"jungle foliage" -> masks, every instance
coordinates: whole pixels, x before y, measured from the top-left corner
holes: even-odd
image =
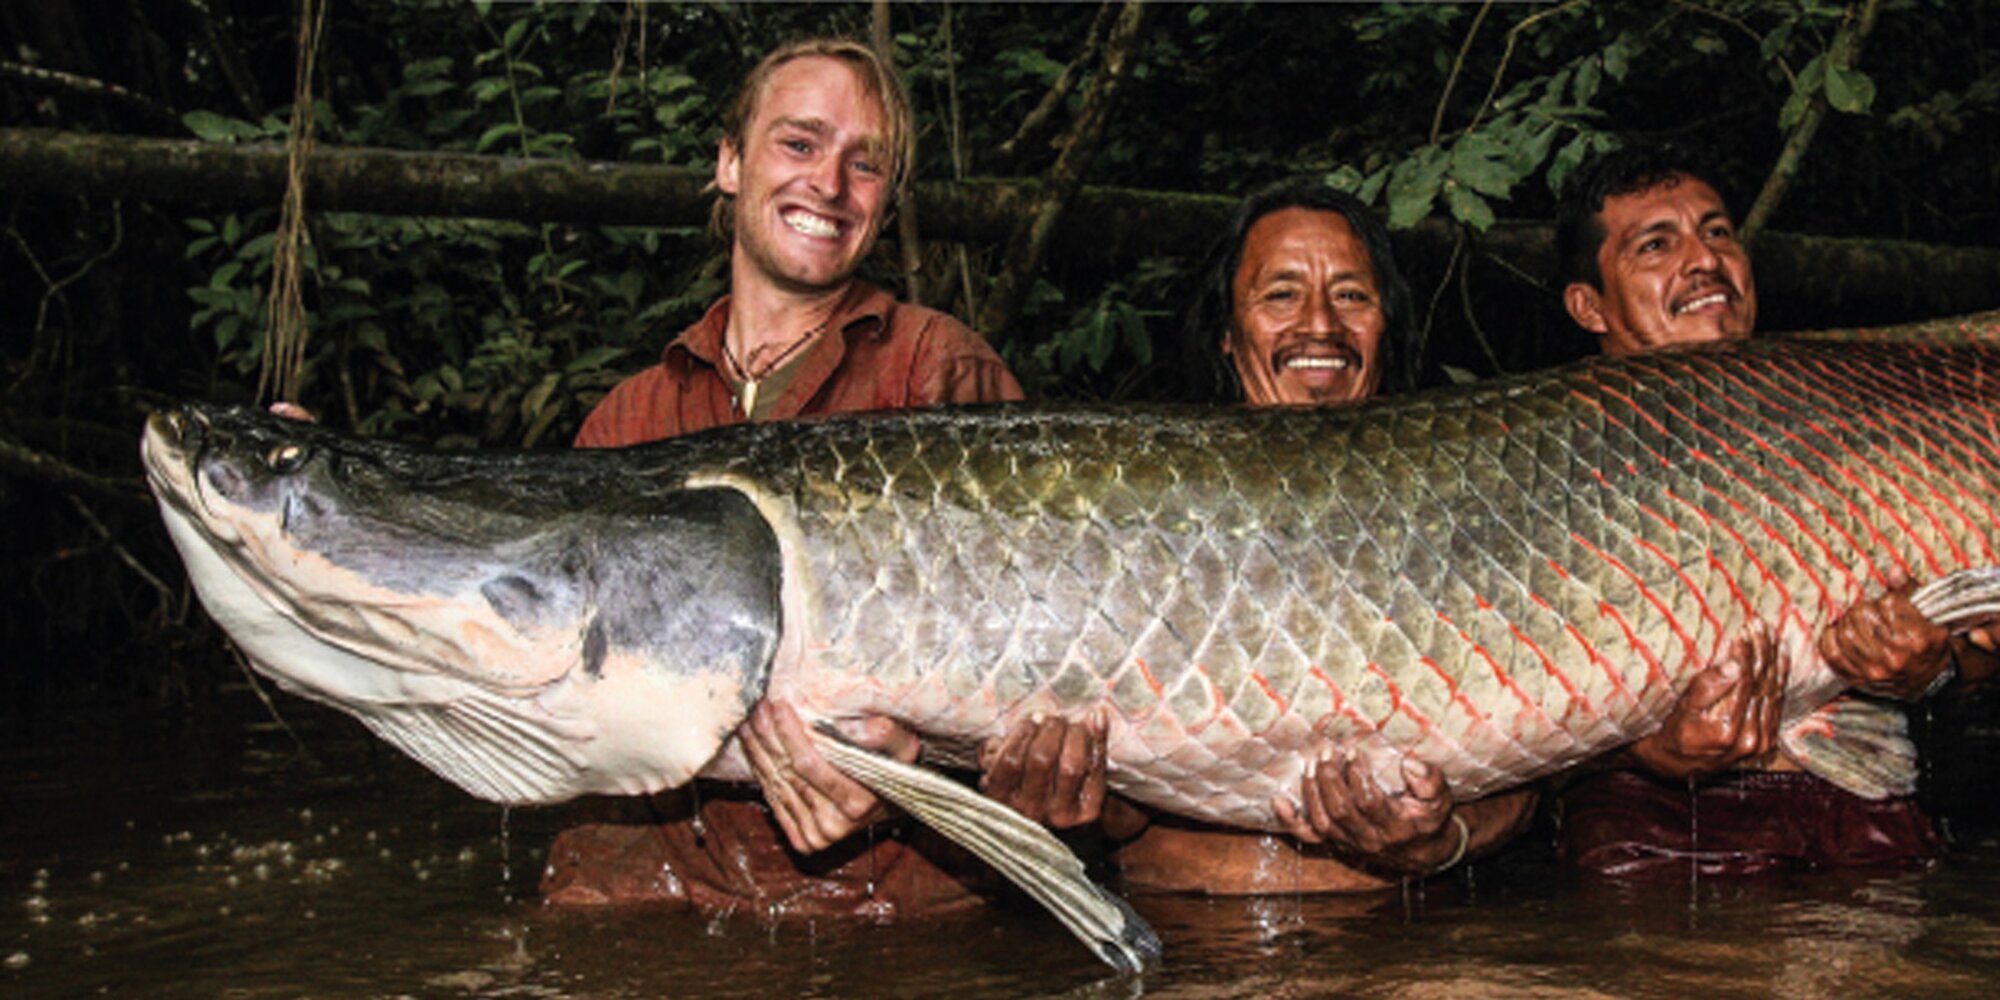
[[[1547,219],[1560,180],[1587,152],[1637,137],[1678,139],[1710,148],[1739,213],[1765,197],[1773,229],[1995,247],[1996,4],[1939,0],[1568,0],[1525,4],[1176,4],[1147,8],[1128,38],[1113,30],[1124,5],[885,4],[891,39],[920,114],[920,179],[1048,178],[1067,152],[1088,184],[1234,196],[1289,175],[1321,175],[1379,205],[1397,228],[1444,219],[1456,236],[1447,252],[1410,260],[1436,379],[1517,370],[1573,356],[1589,347],[1560,317],[1545,277],[1496,264],[1481,245],[1500,219]],[[199,627],[137,483],[133,432],[146,408],[182,395],[253,400],[265,354],[278,206],[222,213],[116,197],[37,198],[0,188],[5,403],[0,405],[0,502],[8,507],[8,573],[18,583],[0,640],[50,656],[87,645],[97,658],[186,641]],[[452,446],[559,446],[611,383],[645,364],[724,289],[724,248],[699,230],[319,213],[306,204],[302,297],[307,323],[299,401],[341,427]],[[331,0],[309,85],[320,145],[709,167],[722,104],[743,72],[777,41],[822,32],[870,37],[872,6]],[[0,7],[0,126],[190,137],[218,143],[283,142],[290,126],[298,51],[296,5],[234,0],[80,0]],[[1206,246],[1179,246],[1114,269],[1054,246],[1025,268],[1008,243],[923,242],[914,278],[926,302],[972,318],[1007,281],[1023,290],[989,333],[1035,394],[1117,399],[1170,393],[1185,346],[1179,321]],[[1127,69],[1103,131],[1075,130],[1115,50]],[[84,685],[160,695],[166,685],[109,667],[82,671]],[[1803,325],[1918,318],[1822,316],[1803,302],[1765,310]],[[888,239],[870,275],[899,290],[912,278]],[[44,681],[15,675],[9,694],[33,695]]]

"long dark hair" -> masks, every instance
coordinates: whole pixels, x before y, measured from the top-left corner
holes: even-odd
[[[1364,203],[1314,177],[1283,181],[1247,196],[1237,207],[1226,230],[1209,251],[1183,334],[1181,357],[1187,399],[1205,402],[1241,402],[1246,398],[1234,366],[1221,349],[1222,339],[1234,321],[1233,280],[1242,260],[1243,245],[1255,224],[1267,214],[1294,207],[1339,214],[1345,219],[1369,256],[1381,297],[1385,324],[1378,360],[1382,368],[1382,393],[1404,392],[1416,386],[1421,351],[1412,334],[1413,304],[1409,289],[1397,265],[1386,226]]]

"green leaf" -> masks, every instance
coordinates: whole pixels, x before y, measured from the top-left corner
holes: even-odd
[[[627,351],[623,348],[600,346],[585,351],[567,365],[564,371],[574,373],[597,370],[622,357]]]
[[[1590,137],[1585,133],[1579,133],[1554,156],[1547,173],[1547,182],[1551,193],[1560,195],[1563,182],[1569,172],[1581,163],[1589,151]]]
[[[247,123],[204,110],[186,112],[181,118],[182,123],[200,139],[215,142],[234,142],[241,138],[253,138],[256,130]]]
[[[237,215],[231,213],[225,217],[223,225],[222,235],[223,243],[234,246],[240,239],[242,231],[241,221]]]
[[[1586,58],[1578,68],[1574,83],[1573,97],[1576,103],[1588,105],[1596,95],[1602,78],[1602,61],[1598,58]]]
[[[1603,50],[1603,61],[1605,72],[1617,81],[1623,82],[1629,70],[1631,47],[1623,35]]]
[[[1690,44],[1693,50],[1704,55],[1718,56],[1727,54],[1727,45],[1723,40],[1716,36],[1704,33],[1696,36]]]
[[[1353,192],[1360,186],[1364,179],[1358,170],[1350,165],[1343,165],[1337,170],[1324,176],[1323,181],[1326,185],[1336,190],[1349,193]]]
[[[516,135],[522,132],[522,126],[512,122],[508,122],[493,126],[485,131],[480,137],[475,144],[474,152],[483,152],[495,144],[511,136]]]
[[[1489,197],[1504,198],[1517,178],[1506,161],[1507,150],[1485,134],[1476,133],[1460,139],[1451,152],[1450,175],[1461,184]]]
[[[1495,214],[1486,201],[1465,185],[1450,184],[1445,187],[1447,202],[1454,217],[1483,233],[1495,222]]]
[[[1829,104],[1837,110],[1851,114],[1865,114],[1871,106],[1876,92],[1875,83],[1864,73],[1851,67],[1836,66],[1828,68],[1825,78],[1826,91]]]
[[[523,16],[510,24],[504,34],[502,43],[504,47],[511,50],[520,42],[532,26],[530,21]]]
[[[192,217],[184,220],[184,224],[196,232],[206,234],[212,234],[216,232],[215,224],[206,218]]]

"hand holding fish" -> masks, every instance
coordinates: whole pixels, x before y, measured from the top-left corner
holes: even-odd
[[[1789,668],[1776,651],[1774,635],[1768,626],[1757,622],[1732,641],[1724,656],[1697,675],[1656,732],[1632,744],[1631,752],[1645,768],[1660,776],[1675,779],[1695,779],[1755,762],[1776,748]]]
[[[1857,602],[1820,633],[1818,650],[1837,674],[1864,693],[1914,701],[1933,691],[1952,664],[1951,632],[1927,619],[1909,599],[1913,587],[1906,583],[1877,598]],[[1976,632],[1992,644],[1985,629]]]
[[[1402,762],[1404,789],[1393,793],[1380,788],[1361,756],[1324,753],[1309,765],[1301,789],[1301,803],[1296,806],[1282,796],[1272,803],[1278,818],[1292,835],[1306,844],[1329,844],[1378,868],[1413,873],[1434,871],[1463,856],[1469,836],[1462,822],[1450,823],[1455,805],[1443,775],[1435,767],[1408,757]]]
[[[988,741],[981,749],[981,792],[1032,820],[1061,830],[1097,821],[1103,810],[1106,791],[1106,737],[1109,720],[1105,709],[1101,707],[1080,722],[1038,714],[1014,726],[1000,741]]]
[[[887,806],[865,786],[837,770],[817,751],[803,722],[788,704],[767,700],[759,703],[740,733],[748,757],[774,815],[794,849],[806,854],[821,851],[860,829],[887,816]],[[856,745],[886,754],[906,763],[914,762],[921,751],[921,738],[892,719],[876,717],[859,720],[842,726],[843,735]]]

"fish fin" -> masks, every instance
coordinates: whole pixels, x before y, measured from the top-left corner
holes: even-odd
[[[941,775],[853,745],[822,722],[814,731],[816,748],[836,767],[987,862],[1056,915],[1066,927],[1110,965],[1124,974],[1142,971],[1157,962],[1161,952],[1160,941],[1144,920],[1122,899],[1088,880],[1083,862],[1047,830],[1009,808]]]
[[[1907,717],[1896,705],[1846,694],[1822,706],[1781,733],[1780,744],[1786,755],[1810,772],[1853,794],[1872,800],[1914,793],[1917,779],[1917,750],[1908,735]]]
[[[2000,566],[1989,566],[1951,572],[1919,588],[1911,594],[1911,601],[1921,613],[1941,626],[1948,628],[1966,627],[2000,612]]]

